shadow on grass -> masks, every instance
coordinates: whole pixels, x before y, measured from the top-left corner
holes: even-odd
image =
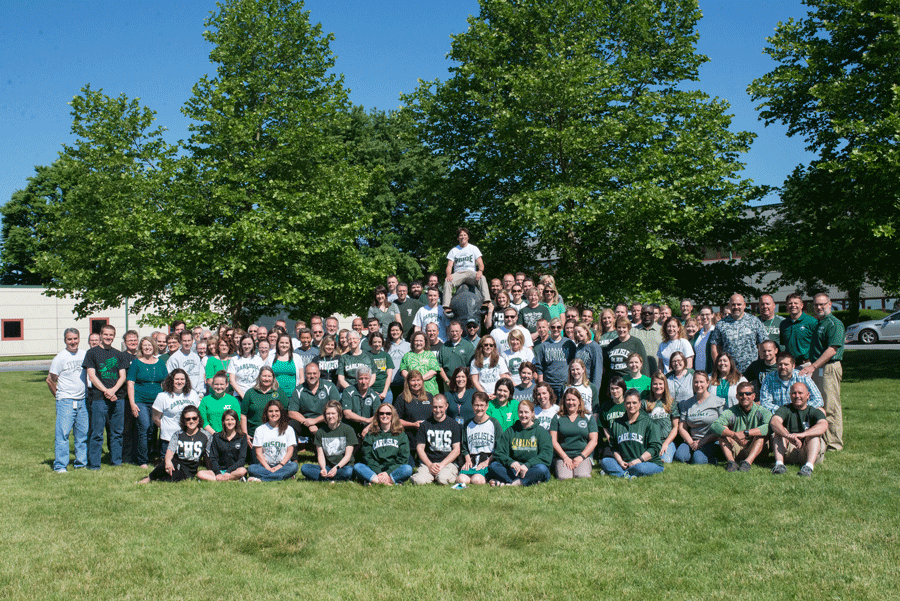
[[[843,356],[843,383],[855,383],[873,379],[881,379],[900,380],[900,370],[898,366],[900,362],[900,351],[884,350],[867,350],[859,351],[845,352]]]

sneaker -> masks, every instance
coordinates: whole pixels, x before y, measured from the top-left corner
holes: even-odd
[[[750,463],[746,461],[742,461],[740,465],[739,470],[742,472],[748,472],[750,471],[752,467]]]
[[[252,476],[247,478],[247,482],[261,482],[261,479]]]
[[[726,466],[726,472],[733,472],[737,471],[738,467],[737,463],[733,462],[734,461],[729,461]]]
[[[68,473],[66,468],[61,468],[54,471],[58,474],[63,474]]]
[[[805,477],[807,477],[812,476],[813,472],[812,467],[811,469],[808,465],[804,465],[798,472],[798,476]]]
[[[772,472],[773,475],[782,475],[786,473],[786,467],[782,464],[780,464],[773,467]]]

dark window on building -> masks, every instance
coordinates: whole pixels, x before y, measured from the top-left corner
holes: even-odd
[[[23,340],[23,320],[19,319],[13,319],[9,320],[2,320],[2,340]]]
[[[90,318],[90,331],[93,335],[93,333],[100,334],[103,327],[109,324],[109,318]]]

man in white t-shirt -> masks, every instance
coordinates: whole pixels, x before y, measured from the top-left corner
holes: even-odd
[[[490,334],[494,339],[497,344],[498,350],[501,356],[509,349],[508,336],[510,331],[516,329],[520,331],[524,338],[526,347],[533,347],[533,342],[531,334],[525,326],[517,325],[518,313],[513,307],[507,307],[504,312],[504,323],[493,329]]]
[[[442,342],[447,339],[446,328],[449,322],[447,316],[438,303],[439,299],[439,291],[435,288],[429,288],[427,294],[428,304],[418,310],[413,321],[415,331],[425,331],[425,326],[429,323],[437,323],[439,330],[439,337]]]
[[[83,366],[86,350],[79,350],[80,334],[76,328],[67,328],[64,333],[65,348],[52,361],[46,381],[50,390],[55,395],[56,402],[55,455],[53,470],[58,473],[66,473],[69,460],[69,435],[74,430],[75,469],[87,466],[87,447],[89,420],[86,398],[87,377]]]
[[[491,298],[486,279],[484,277],[484,265],[481,252],[476,246],[469,244],[469,234],[467,228],[459,228],[457,234],[459,244],[448,252],[447,259],[446,276],[444,285],[443,302],[443,308],[449,309],[453,289],[465,283],[478,284],[485,304],[489,304]]]
[[[186,330],[180,334],[181,348],[170,355],[166,362],[167,371],[170,373],[177,368],[181,368],[187,373],[191,383],[192,390],[196,391],[198,396],[202,398],[205,394],[206,387],[205,374],[199,355],[195,352],[191,350],[193,343],[193,336],[190,331]]]

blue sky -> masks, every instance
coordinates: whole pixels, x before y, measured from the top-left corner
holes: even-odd
[[[35,165],[50,165],[70,136],[69,102],[86,83],[112,96],[124,93],[157,111],[158,123],[170,129],[169,142],[187,138],[187,121],[179,111],[197,79],[213,70],[208,60],[209,46],[202,38],[203,22],[215,4],[206,0],[169,1],[107,0],[1,0],[0,5],[0,204],[5,203],[14,191],[24,187]],[[305,4],[312,20],[336,36],[331,47],[337,58],[336,71],[343,73],[352,101],[368,108],[391,109],[399,106],[399,93],[412,91],[419,81],[447,77],[450,34],[465,31],[467,17],[478,12],[477,0],[308,0]],[[729,101],[734,117],[731,129],[753,131],[759,135],[745,161],[744,175],[761,184],[779,185],[797,164],[811,160],[801,139],[786,138],[783,126],[763,127],[745,89],[752,79],[770,71],[775,65],[762,51],[777,22],[806,14],[799,0],[699,0],[702,13],[698,51],[712,59],[701,70],[700,90]]]

